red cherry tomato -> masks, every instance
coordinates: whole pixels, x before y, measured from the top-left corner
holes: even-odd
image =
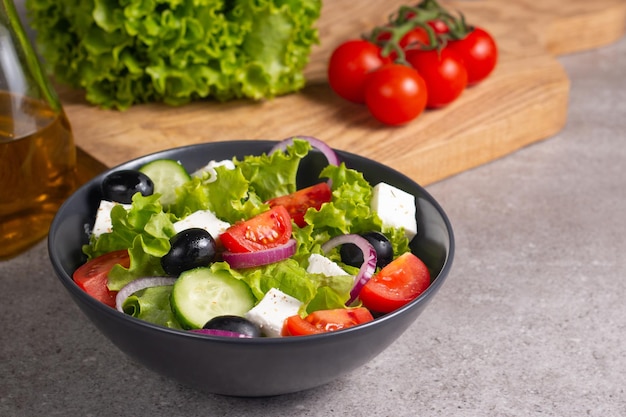
[[[427,108],[439,108],[447,105],[459,97],[467,85],[467,71],[462,61],[454,52],[446,48],[440,51],[435,50],[423,51],[410,51],[407,55],[407,62],[416,69],[424,80],[428,91],[427,104]]]
[[[401,125],[409,122],[422,113],[425,108],[427,100],[427,91],[425,82],[415,69],[404,65],[396,64],[389,64],[373,72],[366,80],[365,93],[365,102],[372,115],[378,120],[389,125]]]
[[[221,242],[228,251],[236,253],[251,252],[268,249],[282,245],[288,242],[291,237],[292,231],[292,225],[290,216],[286,208],[282,206],[275,206],[268,211],[264,212],[245,221],[240,222],[233,225],[220,235]]]
[[[380,54],[380,48],[375,44],[362,40],[350,40],[338,46],[333,52],[330,58],[327,72],[329,84],[336,94],[345,99],[357,103],[364,103],[364,85],[367,75],[390,61],[389,58],[383,58]]]
[[[126,268],[130,266],[130,258],[127,250],[119,250],[102,255],[91,260],[76,269],[73,275],[73,279],[78,286],[95,299],[114,308],[117,291],[110,291],[107,286],[108,282],[108,274],[115,264],[119,264]]]
[[[415,28],[406,33],[398,43],[398,46],[405,51],[414,49],[420,47],[420,45],[430,45],[430,40],[427,31],[421,27],[415,27]],[[378,37],[378,41],[385,41],[390,39],[390,32],[382,32]],[[389,59],[394,62],[397,58],[397,52],[392,50],[389,55]]]
[[[282,336],[301,336],[336,331],[372,321],[373,317],[369,311],[363,307],[358,308],[344,309],[320,310],[313,312],[303,319],[298,315],[292,316],[286,319],[284,325],[282,332]]]
[[[449,28],[445,22],[439,19],[435,19],[435,20],[428,21],[428,25],[433,29],[436,34],[445,34],[449,32]]]
[[[474,85],[482,81],[492,72],[496,65],[498,57],[498,52],[496,43],[492,36],[484,30],[478,27],[473,30],[463,39],[449,42],[447,47],[456,53],[463,61],[468,73],[468,85]]]
[[[307,224],[303,217],[309,208],[320,209],[323,203],[330,202],[332,197],[332,192],[326,181],[318,184],[299,190],[291,194],[274,198],[266,202],[272,207],[279,205],[285,207],[289,213],[293,221],[300,227],[305,227]]]
[[[397,309],[410,302],[427,289],[430,284],[430,274],[426,266],[418,257],[411,253],[407,252],[397,258],[386,266],[377,274],[370,279],[361,290],[359,297],[365,307],[372,311],[380,313],[388,313]]]

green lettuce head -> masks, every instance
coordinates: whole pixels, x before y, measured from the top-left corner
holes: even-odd
[[[305,85],[303,70],[308,61],[312,45],[319,43],[317,30],[313,26],[321,11],[322,0],[25,0],[30,22],[37,33],[37,42],[51,72],[60,82],[85,90],[87,101],[103,108],[126,109],[135,104],[149,102],[162,102],[172,105],[180,105],[197,99],[212,98],[221,101],[240,98],[259,100],[298,91]]]

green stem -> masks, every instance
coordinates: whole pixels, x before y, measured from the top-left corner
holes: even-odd
[[[373,29],[365,38],[381,47],[381,54],[386,57],[395,52],[397,57],[395,62],[407,65],[405,50],[400,46],[400,42],[406,34],[418,27],[424,28],[429,38],[429,45],[417,45],[420,49],[429,50],[435,49],[441,50],[449,40],[456,40],[464,38],[472,28],[466,25],[465,20],[462,14],[458,18],[452,15],[435,0],[422,0],[417,6],[401,6],[396,13],[390,16],[388,23],[384,26],[379,26]],[[450,30],[447,34],[437,34],[428,23],[434,20],[442,20]]]

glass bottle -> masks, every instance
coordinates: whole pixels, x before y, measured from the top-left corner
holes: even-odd
[[[76,151],[70,125],[57,96],[41,67],[37,56],[21,23],[19,15],[12,0],[0,0],[0,247],[0,260],[14,256],[31,246],[47,235],[51,221],[59,207],[76,186]]]

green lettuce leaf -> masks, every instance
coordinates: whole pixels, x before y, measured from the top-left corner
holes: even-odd
[[[227,271],[230,275],[247,283],[256,299],[260,301],[271,288],[275,288],[303,302],[305,310],[312,302],[316,309],[340,308],[344,306],[349,297],[353,282],[353,276],[347,275],[332,277],[327,277],[321,274],[307,274],[305,267],[292,258],[283,261],[260,267],[238,270],[233,270],[226,262],[218,262],[211,265],[212,271]]]
[[[124,302],[122,306],[125,313],[137,318],[147,321],[154,324],[176,329],[182,329],[182,327],[176,318],[170,306],[170,296],[173,286],[159,286],[147,288],[136,293],[128,297]]]
[[[250,191],[256,194],[261,200],[266,201],[274,197],[290,194],[296,191],[296,177],[300,162],[308,153],[312,148],[309,142],[301,139],[294,139],[291,145],[288,146],[286,152],[275,152],[270,155],[264,154],[257,156],[247,156],[241,161],[235,161],[236,166],[241,169],[243,175],[249,182]]]
[[[247,219],[268,209],[268,206],[249,190],[250,183],[239,169],[230,170],[224,167],[216,167],[217,179],[212,182],[206,182],[203,177],[195,177],[177,189],[177,199],[170,209],[176,215],[181,218],[197,210],[210,210],[219,218],[232,224],[241,220]]]
[[[126,109],[135,104],[149,102],[161,102],[173,105],[180,105],[194,100],[213,98],[222,101],[240,98],[260,100],[297,91],[305,85],[303,71],[308,61],[312,46],[320,41],[314,24],[321,13],[322,0],[77,0],[25,0],[29,20],[37,35],[37,42],[51,73],[61,82],[84,90],[88,101],[103,108]]]
[[[143,196],[137,192],[133,197],[131,208],[127,211],[120,205],[115,205],[111,211],[112,232],[104,234],[83,248],[90,259],[115,250],[131,248],[135,243],[139,243],[146,253],[158,257],[163,256],[170,249],[169,238],[175,234],[171,215],[164,212],[159,200],[159,195]],[[140,241],[136,241],[136,236],[141,236]]]
[[[229,169],[223,166],[215,167],[216,177],[214,181],[208,181],[209,173],[199,177],[195,177],[177,189],[177,200],[170,209],[177,217],[181,218],[197,210],[210,210],[219,218],[232,224],[237,221],[244,220],[269,209],[268,205],[263,202],[273,197],[291,193],[296,190],[296,177],[300,161],[306,156],[311,149],[310,143],[306,141],[297,139],[288,147],[286,152],[276,152],[271,155],[247,156],[242,160],[233,159],[236,169]]]
[[[101,235],[83,247],[83,251],[90,259],[115,250],[128,249],[130,257],[130,268],[125,268],[120,265],[115,265],[109,274],[108,288],[113,291],[118,291],[125,285],[136,278],[144,276],[156,276],[165,274],[160,264],[160,258],[168,252],[170,248],[169,239],[175,235],[172,215],[164,212],[159,200],[160,195],[143,196],[137,192],[133,197],[131,208],[127,211],[120,205],[116,205],[111,211],[112,231]]]

